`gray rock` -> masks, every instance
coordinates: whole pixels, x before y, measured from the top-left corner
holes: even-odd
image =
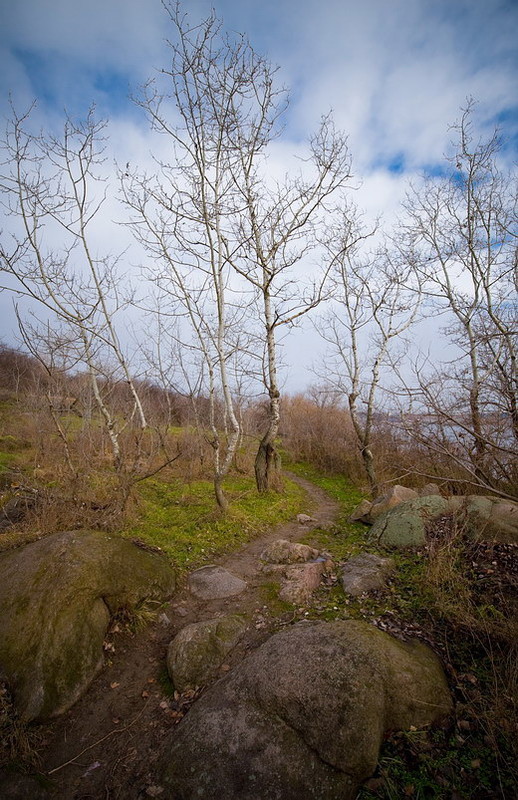
[[[370,540],[384,546],[393,546],[401,548],[424,546],[426,540],[426,524],[437,517],[450,512],[450,505],[446,499],[436,496],[427,496],[405,502],[386,512],[375,521],[369,533]]]
[[[306,514],[301,513],[297,515],[297,520],[299,524],[303,525],[307,524],[311,522],[316,522],[316,519],[315,519],[310,516]]]
[[[360,502],[360,503],[353,511],[348,518],[348,522],[357,522],[355,521],[367,522],[368,516],[370,511],[372,507],[372,502],[365,499]]]
[[[192,572],[189,576],[188,583],[190,592],[197,597],[204,600],[221,599],[237,595],[243,592],[247,587],[246,582],[231,573],[227,570],[221,567],[213,565],[209,565]]]
[[[166,797],[181,800],[222,797],[231,800],[354,800],[359,784],[374,771],[385,731],[427,725],[450,712],[451,702],[441,665],[433,652],[421,643],[402,643],[366,623],[355,621],[296,625],[273,636],[200,699],[166,742],[159,763],[160,784],[166,788]]]
[[[395,485],[388,488],[384,494],[374,500],[368,513],[368,522],[373,522],[383,514],[393,508],[401,504],[418,497],[417,491],[400,485]]]
[[[164,556],[146,550],[118,536],[95,531],[73,531],[54,534],[0,556],[0,669],[5,675],[12,691],[16,706],[23,720],[42,719],[57,715],[68,709],[85,690],[103,663],[103,643],[111,615],[121,608],[130,609],[146,598],[161,599],[172,594],[175,587],[174,573]]]
[[[429,496],[441,496],[441,492],[439,486],[434,483],[429,483],[419,489],[418,493],[420,497]]]
[[[384,558],[375,554],[362,553],[350,559],[344,566],[342,570],[342,583],[345,593],[354,596],[358,596],[365,592],[376,590],[384,587],[390,574],[394,571],[395,567],[394,561],[389,558]]]
[[[272,564],[287,564],[307,562],[315,559],[319,556],[319,551],[304,544],[291,542],[283,539],[279,539],[270,544],[263,552],[260,557],[262,561]]]
[[[169,645],[167,653],[167,666],[169,674],[176,690],[182,692],[189,688],[193,688],[205,685],[214,677],[230,652],[236,645],[247,626],[246,620],[242,616],[232,615],[215,619],[207,620],[185,626]]]
[[[518,504],[510,500],[504,500],[494,497],[472,495],[465,498],[463,516],[466,532],[473,538],[477,540],[492,540],[505,543],[518,543]]]

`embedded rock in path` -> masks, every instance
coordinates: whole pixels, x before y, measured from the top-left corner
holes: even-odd
[[[366,553],[362,553],[348,560],[342,570],[342,583],[345,593],[354,596],[358,596],[365,592],[376,590],[384,587],[390,574],[395,570],[395,565],[393,559],[381,557],[377,555]]]
[[[383,546],[393,546],[401,548],[424,546],[426,540],[426,524],[439,516],[449,513],[451,509],[448,499],[437,496],[428,496],[407,501],[388,511],[376,520],[369,533],[369,539]]]
[[[319,586],[323,576],[332,566],[330,561],[321,560],[302,564],[294,564],[285,567],[283,574],[279,596],[281,600],[297,605],[302,605],[308,602],[314,592]]]
[[[316,522],[317,520],[306,514],[300,513],[297,516],[297,520],[299,524],[304,525],[305,525],[311,522]]]
[[[247,587],[247,583],[222,567],[213,565],[208,565],[190,573],[188,583],[190,592],[198,598],[203,600],[222,599],[234,596],[243,592]]]
[[[237,615],[230,615],[214,619],[207,620],[185,626],[171,642],[167,652],[167,668],[175,689],[179,692],[205,685],[214,677],[229,653],[235,646],[246,628],[246,619]]]
[[[272,564],[288,564],[306,562],[316,559],[319,555],[319,551],[304,544],[289,541],[283,539],[279,539],[270,544],[263,552],[260,557],[262,561]]]
[[[166,742],[160,757],[159,779],[165,798],[179,800],[221,797],[230,800],[354,800],[358,787],[375,769],[381,744],[386,731],[426,726],[450,712],[451,701],[443,671],[435,653],[419,642],[403,643],[363,621],[341,621],[332,623],[300,624],[274,635],[236,667],[233,672],[200,698]]]
[[[44,719],[61,713],[69,708],[85,690],[103,663],[103,643],[111,615],[121,608],[130,609],[146,598],[161,599],[171,595],[175,587],[175,576],[164,556],[159,553],[150,552],[121,537],[96,531],[71,531],[53,534],[19,549],[0,555],[0,671],[4,673],[14,697],[15,704],[23,720]]]

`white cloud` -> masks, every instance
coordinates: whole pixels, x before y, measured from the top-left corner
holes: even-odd
[[[407,178],[442,159],[449,142],[448,124],[454,122],[467,95],[478,98],[481,122],[494,120],[501,112],[511,110],[506,123],[508,132],[516,134],[518,111],[516,102],[518,3],[498,0],[310,0],[185,0],[184,6],[195,20],[202,18],[214,3],[227,28],[247,32],[256,49],[281,66],[279,78],[292,88],[292,100],[284,136],[272,149],[271,171],[280,177],[324,113],[333,108],[337,124],[348,133],[355,176],[363,182],[355,197],[370,218],[382,213],[389,224],[395,218]],[[138,110],[127,99],[128,89],[133,89],[168,61],[164,39],[172,33],[160,0],[14,0],[0,3],[0,110],[6,114],[5,98],[10,90],[19,109],[25,109],[36,94],[40,96],[35,121],[58,131],[65,105],[74,112],[85,111],[94,99],[101,114],[110,114],[110,158],[150,167],[150,149],[157,153],[168,146],[165,140],[152,136]],[[115,200],[111,200],[98,232],[99,247],[106,243],[115,250],[127,240],[110,222],[119,215]],[[296,351],[301,359],[311,348],[305,344]]]

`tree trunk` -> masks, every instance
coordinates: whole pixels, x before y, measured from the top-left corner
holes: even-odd
[[[269,441],[269,431],[261,440],[255,460],[255,473],[257,489],[260,493],[264,493],[275,487],[278,482],[281,460],[279,455],[273,443]]]
[[[226,513],[228,509],[228,501],[224,493],[222,486],[222,476],[217,474],[214,477],[214,487],[216,502],[222,513]]]

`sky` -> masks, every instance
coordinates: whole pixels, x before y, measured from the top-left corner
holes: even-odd
[[[294,152],[317,125],[321,115],[332,109],[337,126],[347,132],[357,184],[356,202],[372,217],[382,213],[388,224],[395,218],[408,181],[424,172],[432,174],[440,169],[452,135],[448,128],[457,118],[468,96],[478,100],[476,123],[482,135],[498,124],[507,143],[504,153],[509,162],[516,161],[518,145],[518,0],[260,0],[184,0],[183,7],[195,21],[204,18],[213,6],[227,29],[246,33],[255,49],[279,67],[281,81],[290,89],[291,101],[278,153]],[[159,0],[10,0],[0,0],[0,114],[4,128],[9,95],[19,112],[37,100],[35,116],[43,128],[59,130],[65,108],[72,115],[83,115],[93,102],[99,115],[109,119],[110,151],[120,162],[147,163],[152,143],[146,122],[129,95],[167,62],[168,20]],[[295,390],[308,382],[309,359],[315,348],[310,326],[286,350],[285,361],[289,363],[288,386]],[[0,294],[0,338],[11,342],[15,323],[6,292]]]

